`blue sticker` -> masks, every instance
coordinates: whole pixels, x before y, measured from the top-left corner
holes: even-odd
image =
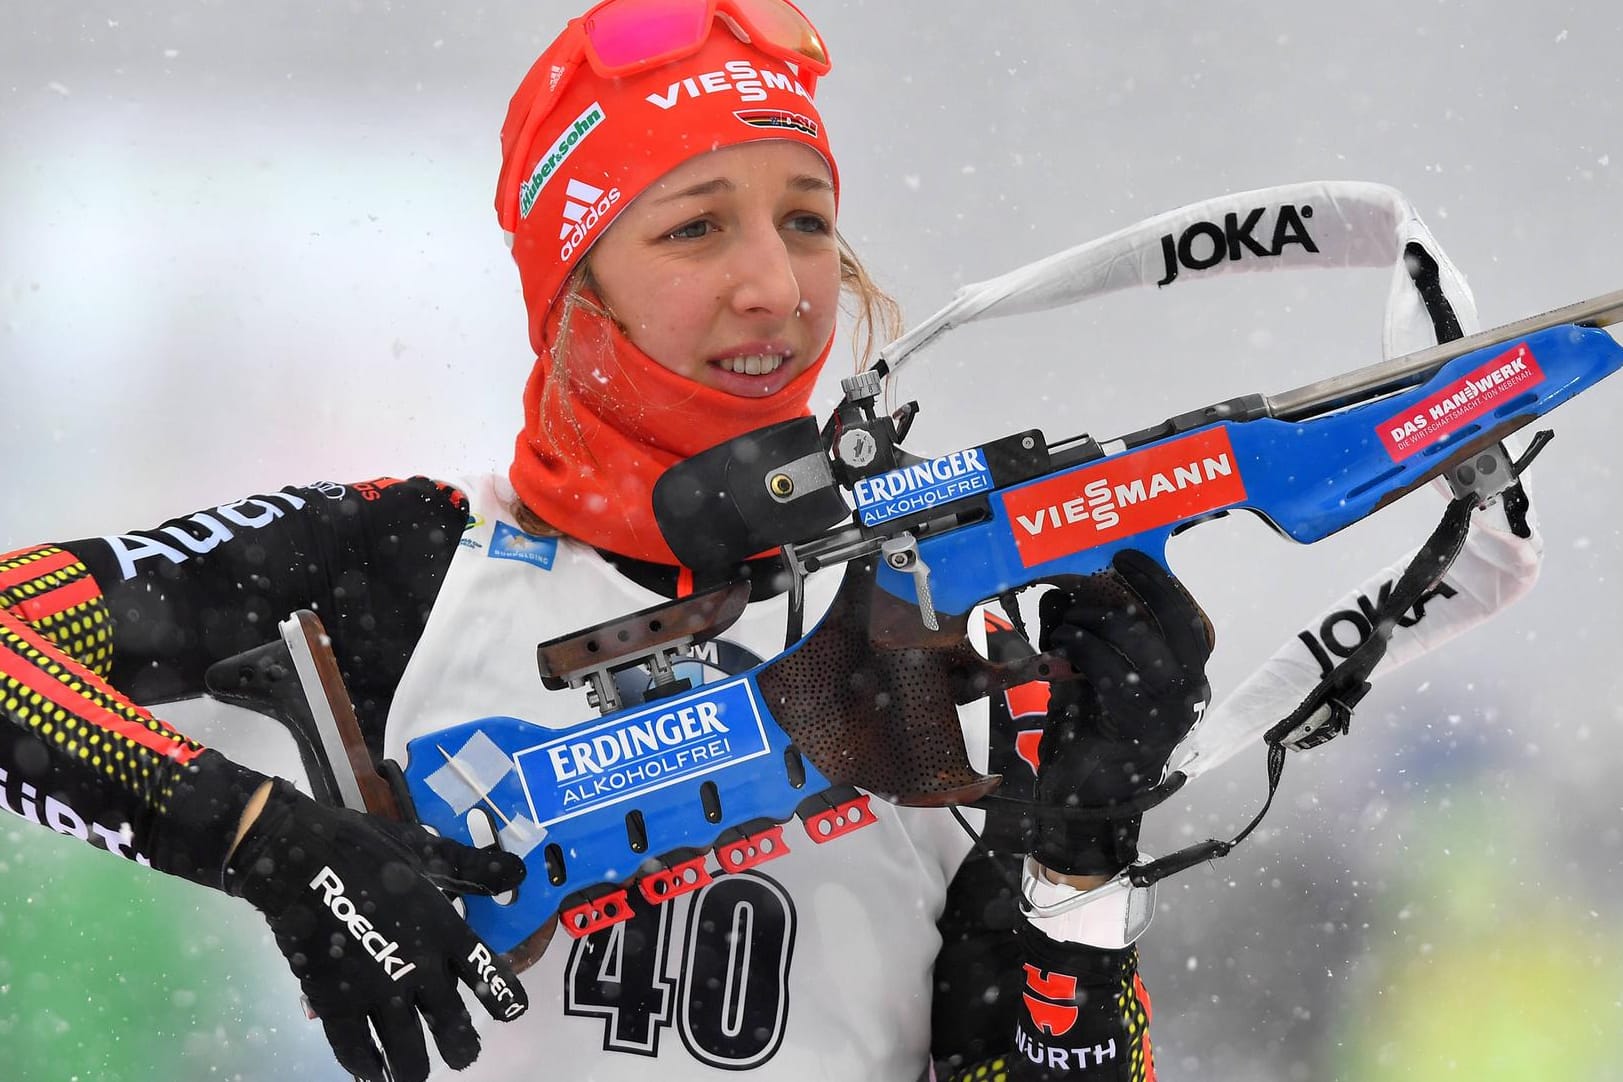
[[[559,541],[554,537],[541,537],[525,533],[499,519],[495,524],[488,557],[521,561],[549,571],[553,566]]]
[[[871,527],[900,516],[918,513],[993,489],[993,481],[979,448],[971,448],[871,477],[857,479],[853,489],[862,523]]]
[[[664,700],[640,710],[520,751],[513,756],[535,820],[544,826],[599,807],[646,794],[688,778],[704,775],[768,753],[769,745],[761,707],[747,678],[707,686],[690,695]]]

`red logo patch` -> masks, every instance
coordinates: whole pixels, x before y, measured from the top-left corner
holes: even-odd
[[[1017,718],[1035,715],[1046,716],[1050,694],[1048,682],[1037,680],[1007,688],[1004,693],[1010,717]]]
[[[1062,1036],[1074,1026],[1079,1016],[1079,1009],[1076,1003],[1078,978],[1062,973],[1043,971],[1028,963],[1023,966],[1026,974],[1026,990],[1023,994],[1023,1001],[1035,1028],[1052,1036]]]
[[[1008,688],[1003,692],[1011,720],[1029,717],[1046,717],[1051,688],[1046,681],[1033,681]],[[1043,735],[1042,728],[1017,732],[1015,738],[1015,750],[1018,757],[1029,765],[1034,774],[1038,771],[1039,761],[1038,749]]]
[[[1016,754],[1023,761],[1029,765],[1034,775],[1038,770],[1040,764],[1039,753],[1040,743],[1044,732],[1040,729],[1023,731],[1016,734],[1015,745]]]
[[[1390,417],[1377,428],[1377,434],[1394,461],[1401,461],[1466,425],[1491,408],[1542,382],[1545,377],[1535,358],[1524,343],[1491,360],[1398,415]]]
[[[1226,427],[1217,427],[1013,490],[1001,497],[1023,565],[1029,567],[1245,500],[1246,494]]]

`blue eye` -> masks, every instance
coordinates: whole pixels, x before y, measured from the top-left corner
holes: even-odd
[[[681,226],[666,235],[671,239],[700,239],[709,233],[711,229],[711,224],[702,218]]]
[[[822,216],[814,214],[801,214],[793,217],[789,222],[790,228],[800,232],[809,233],[825,233],[829,231],[829,223]]]

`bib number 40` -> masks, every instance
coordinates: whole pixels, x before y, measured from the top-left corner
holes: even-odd
[[[678,921],[672,904],[649,906],[636,902],[632,918],[576,941],[565,972],[565,1010],[571,1015],[604,1019],[604,1050],[657,1057],[661,1031],[674,1023],[688,1053],[710,1066],[735,1070],[754,1068],[770,1059],[781,1045],[787,1022],[789,973],[797,917],[790,896],[777,882],[754,871],[719,877],[691,897],[685,919]],[[680,958],[675,974],[667,973],[674,934],[682,936]]]

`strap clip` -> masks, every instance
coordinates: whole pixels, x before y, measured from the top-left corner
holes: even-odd
[[[1358,685],[1342,688],[1340,696],[1328,695],[1313,714],[1278,739],[1280,744],[1297,751],[1312,749],[1349,732],[1354,709],[1371,689],[1371,683],[1365,681]]]

